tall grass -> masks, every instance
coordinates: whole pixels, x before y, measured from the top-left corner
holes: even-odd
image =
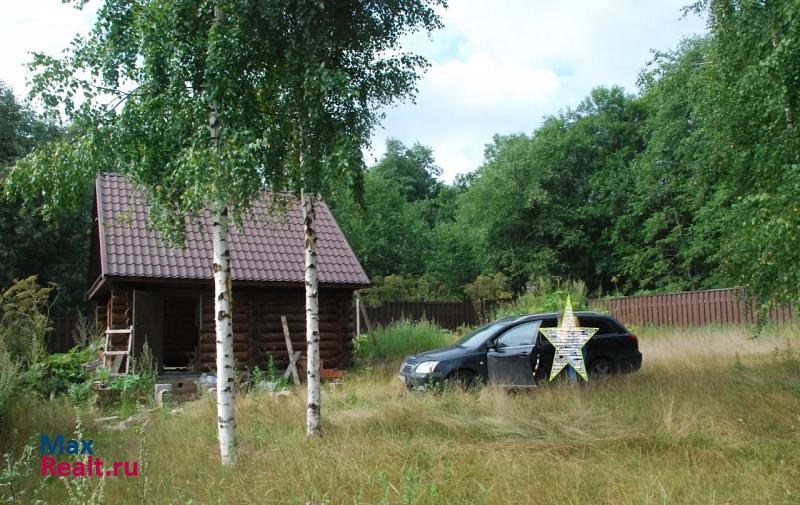
[[[237,398],[237,420],[241,461],[233,472],[221,467],[215,442],[214,405],[212,398],[184,405],[181,414],[170,414],[168,409],[153,412],[144,435],[149,452],[142,457],[139,431],[104,431],[86,421],[86,436],[95,438],[95,451],[106,459],[147,459],[147,471],[156,503],[230,504],[511,504],[800,504],[800,360],[796,350],[800,341],[796,328],[781,328],[752,341],[746,331],[729,328],[674,330],[638,328],[645,365],[640,372],[582,385],[552,384],[527,393],[512,393],[489,387],[476,392],[445,391],[437,394],[410,394],[392,377],[371,372],[358,374],[341,385],[323,387],[324,438],[310,441],[304,436],[305,397],[300,389],[287,399],[252,394]],[[35,413],[33,418],[17,417],[19,442],[38,429],[55,430],[70,419],[62,413],[56,423],[43,415],[48,407],[46,403],[14,412],[16,416]],[[109,503],[141,503],[135,479],[109,479],[105,491]],[[64,503],[63,486],[54,484],[47,488],[43,497],[51,503]]]
[[[399,359],[411,354],[446,346],[453,342],[453,337],[449,332],[428,321],[416,321],[402,320],[385,327],[381,326],[374,330],[370,336],[363,335],[356,342],[355,352],[356,358],[363,361],[372,362],[380,360],[392,360]]]

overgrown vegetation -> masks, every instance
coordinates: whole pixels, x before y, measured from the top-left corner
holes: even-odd
[[[533,282],[528,284],[526,293],[511,302],[498,305],[494,312],[495,318],[545,312],[557,312],[563,309],[564,302],[569,295],[574,310],[586,310],[590,309],[588,302],[587,289],[585,284],[581,281],[553,281],[548,278],[540,278]]]
[[[214,414],[213,400],[207,399],[183,405],[183,414],[169,415],[167,410],[152,412],[141,434],[132,428],[125,431],[105,430],[93,423],[94,415],[83,415],[83,434],[95,440],[95,451],[104,459],[146,461],[149,491],[144,492],[137,479],[105,479],[105,503],[140,503],[144,494],[156,503],[275,503],[303,505],[307,503],[434,504],[579,503],[632,505],[673,503],[788,504],[800,501],[800,387],[799,336],[797,327],[767,328],[759,340],[750,340],[747,329],[710,327],[687,330],[639,328],[638,332],[645,359],[644,368],[638,373],[577,387],[556,383],[522,395],[489,388],[473,393],[447,390],[437,394],[407,393],[397,381],[395,363],[374,367],[337,386],[323,388],[323,401],[328,411],[322,441],[307,442],[300,427],[306,406],[302,393],[279,399],[250,394],[237,398],[242,461],[236,472],[228,472],[216,461],[215,428],[204,420]],[[26,399],[12,409],[11,422],[16,428],[5,445],[15,459],[34,433],[57,433],[76,425],[75,411],[65,403]],[[50,482],[38,495],[49,504],[67,502],[63,483]],[[17,481],[25,491],[41,484],[41,477],[32,475]],[[154,450],[141,452],[142,440]]]
[[[51,399],[63,397],[74,405],[83,407],[94,403],[95,397],[94,385],[104,385],[116,395],[121,411],[133,411],[138,405],[151,403],[156,372],[152,353],[146,343],[140,357],[133,362],[132,373],[120,378],[111,378],[107,370],[100,366],[99,353],[102,347],[101,331],[86,319],[80,320],[73,338],[78,345],[64,353],[48,354],[46,347],[49,310],[52,304],[54,285],[40,286],[35,276],[21,280],[0,294],[0,392],[0,435],[6,435],[8,427],[2,422],[14,404],[24,399]]]
[[[372,362],[384,360],[394,360],[415,353],[434,349],[446,346],[455,340],[449,332],[440,328],[433,323],[426,321],[419,321],[401,320],[389,326],[375,328],[371,335],[361,335],[355,342],[355,357],[363,362]]]
[[[91,213],[83,209],[79,212],[63,212],[57,221],[48,223],[40,216],[23,206],[20,198],[1,198],[9,166],[41,145],[60,137],[62,130],[52,122],[38,115],[31,106],[17,100],[13,92],[4,82],[0,81],[0,236],[7,238],[0,249],[0,290],[8,289],[16,281],[35,274],[42,283],[56,282],[59,286],[59,293],[52,301],[57,313],[70,313],[79,308],[85,308],[86,266],[88,262],[88,243]],[[88,210],[90,195],[86,194],[85,204]],[[38,194],[39,201],[44,200]]]

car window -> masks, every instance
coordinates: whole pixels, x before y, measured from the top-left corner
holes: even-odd
[[[525,323],[510,329],[497,339],[495,345],[496,348],[521,346],[528,345],[533,345],[541,323],[541,321],[532,321],[534,322]]]
[[[476,349],[481,345],[485,344],[489,337],[495,332],[500,330],[505,322],[493,322],[481,327],[457,341],[454,345],[472,349]]]
[[[620,333],[620,330],[612,322],[604,318],[590,317],[579,317],[579,326],[591,328],[599,328],[595,335],[603,335]]]

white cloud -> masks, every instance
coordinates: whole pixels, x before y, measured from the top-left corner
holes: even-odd
[[[490,108],[506,106],[510,104],[521,106],[538,103],[552,94],[558,87],[558,77],[551,68],[537,68],[531,65],[499,61],[485,54],[478,53],[468,57],[465,61],[453,59],[434,65],[422,83],[421,93],[450,97],[450,105],[454,107],[471,107]]]
[[[26,65],[31,62],[33,53],[41,52],[54,56],[60,55],[62,50],[66,48],[78,33],[87,33],[94,19],[97,8],[97,1],[90,2],[82,11],[55,0],[26,0],[22,1],[5,2],[2,20],[0,24],[0,45],[3,49],[0,59],[0,79],[12,88],[17,96],[21,98],[26,97],[28,90],[26,82],[29,77]]]
[[[449,9],[443,12],[444,29],[429,37],[418,35],[409,38],[406,47],[427,57],[432,66],[420,82],[416,104],[402,104],[388,111],[383,127],[373,138],[373,157],[380,156],[386,137],[394,137],[408,143],[419,142],[432,146],[438,163],[444,170],[444,178],[449,181],[458,173],[474,170],[481,164],[484,147],[496,133],[530,132],[540,124],[543,117],[575,105],[596,86],[620,84],[633,93],[639,71],[651,57],[651,49],[665,50],[675,47],[683,37],[705,31],[704,21],[695,17],[680,19],[685,0],[570,0],[555,2],[547,0],[452,0]]]

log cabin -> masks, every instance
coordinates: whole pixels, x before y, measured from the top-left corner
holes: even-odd
[[[210,213],[206,212],[198,223],[188,224],[184,248],[170,247],[157,231],[148,226],[148,208],[141,192],[120,174],[106,173],[96,177],[90,257],[88,298],[96,303],[96,318],[106,330],[106,357],[118,353],[116,373],[125,374],[131,359],[141,353],[146,341],[161,372],[197,372],[215,369],[215,348],[211,229]],[[289,364],[281,317],[285,315],[294,351],[305,351],[304,231],[301,206],[290,203],[284,211],[271,212],[272,199],[266,192],[238,227],[232,227],[230,236],[232,272],[234,349],[237,366],[264,368],[271,355],[279,368]],[[353,315],[352,292],[369,285],[369,279],[327,206],[321,201],[317,209],[318,256],[321,350],[324,368],[347,369],[352,363]]]

